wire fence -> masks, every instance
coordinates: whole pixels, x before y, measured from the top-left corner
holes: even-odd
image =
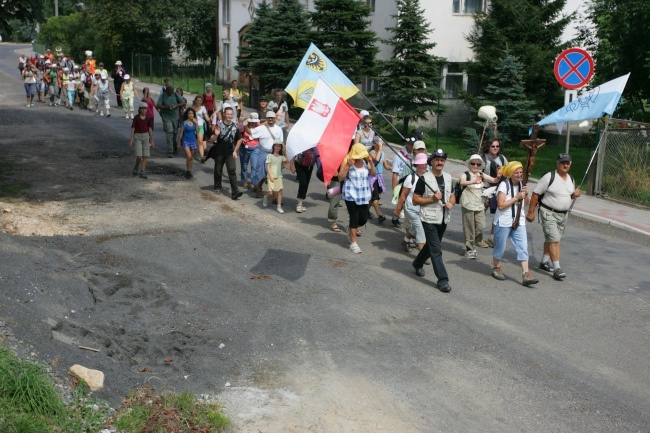
[[[605,134],[598,157],[595,191],[600,194],[631,203],[650,206],[650,124],[613,119]]]
[[[221,91],[215,84],[214,80],[215,69],[213,64],[177,64],[170,58],[159,57],[148,54],[133,53],[132,58],[132,65],[130,72],[132,76],[142,81],[163,85],[163,77],[169,77],[172,84],[176,87],[180,87],[186,92],[200,94],[204,92],[206,83],[212,83],[214,92],[220,96]]]

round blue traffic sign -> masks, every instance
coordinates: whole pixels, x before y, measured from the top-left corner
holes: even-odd
[[[564,88],[572,90],[584,87],[592,77],[594,73],[594,64],[593,59],[589,53],[583,49],[579,48],[569,48],[561,53],[557,58],[554,65],[554,71],[556,79]]]

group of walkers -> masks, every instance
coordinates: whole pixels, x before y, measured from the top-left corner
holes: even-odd
[[[466,259],[477,259],[477,248],[493,248],[492,278],[503,281],[502,260],[509,239],[521,267],[523,286],[539,283],[529,269],[526,221],[532,222],[537,204],[545,238],[543,254],[539,268],[560,281],[567,276],[560,266],[559,245],[572,201],[581,195],[569,173],[572,158],[567,154],[559,154],[556,170],[544,175],[533,192],[528,212],[517,212],[515,208],[529,202],[527,187],[522,184],[523,167],[520,162],[507,160],[501,152],[501,144],[498,139],[489,140],[479,154],[472,155],[467,162],[467,169],[456,183],[444,169],[448,154],[439,149],[428,155],[422,131],[416,128],[390,160],[384,151],[384,143],[372,128],[372,117],[362,109],[360,122],[349,149],[327,191],[329,229],[335,232],[342,232],[338,224],[338,209],[343,199],[350,218],[346,228],[350,251],[358,255],[362,251],[358,241],[367,222],[376,217],[379,224],[387,220],[381,209],[381,194],[390,191],[395,208],[390,222],[399,229],[405,221],[405,234],[400,244],[406,253],[417,248],[417,255],[412,264],[417,276],[425,277],[424,265],[432,264],[439,291],[448,292],[452,289],[442,257],[442,240],[454,206],[460,205]],[[54,61],[49,49],[47,54],[28,59],[21,58],[19,64],[27,95],[27,107],[33,107],[35,96],[43,103],[49,95],[50,105],[81,106],[110,117],[108,98],[114,94],[127,119],[132,119],[130,145],[134,148],[136,158],[132,173],[146,179],[146,163],[154,144],[154,110],[159,111],[166,137],[166,155],[172,159],[181,147],[187,162],[184,178],[191,179],[194,161],[214,160],[214,190],[221,194],[224,164],[230,185],[230,197],[237,201],[247,189],[267,207],[273,201],[278,213],[283,213],[283,169],[294,172],[299,185],[295,212],[306,212],[304,202],[313,171],[322,182],[320,159],[316,148],[309,149],[288,160],[284,155],[287,135],[290,126],[289,107],[281,88],[274,90],[272,101],[260,96],[258,107],[247,116],[242,115],[244,93],[239,91],[237,80],[223,90],[221,99],[215,96],[209,83],[205,85],[205,92],[188,103],[181,88],[175,88],[166,77],[157,102],[150,97],[150,89],[144,87],[141,100],[128,74],[119,60],[112,74],[114,90],[108,84],[108,75],[101,62],[96,68],[90,51],[85,64],[78,66],[64,56]],[[494,214],[489,236],[485,240],[486,214]],[[383,170],[391,170],[391,190],[386,186]],[[236,180],[237,160],[240,168],[240,181]],[[138,114],[134,115],[134,102],[138,98]]]

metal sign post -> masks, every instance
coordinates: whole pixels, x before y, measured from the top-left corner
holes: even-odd
[[[565,94],[564,103],[565,106],[577,99],[577,91],[575,90],[565,90]],[[566,126],[567,135],[566,140],[565,153],[569,153],[570,139],[570,122],[567,122],[567,128]]]

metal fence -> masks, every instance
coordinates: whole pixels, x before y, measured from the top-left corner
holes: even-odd
[[[132,58],[130,72],[132,76],[142,81],[163,85],[163,77],[169,77],[173,85],[177,87],[182,87],[185,92],[196,93],[203,93],[206,83],[214,83],[215,70],[214,65],[206,64],[175,64],[171,58],[158,57],[149,54],[133,53]],[[216,93],[218,89],[213,86],[213,91]]]
[[[650,124],[613,119],[605,133],[598,155],[598,161],[596,175],[595,192],[617,199],[636,204],[650,206]]]

